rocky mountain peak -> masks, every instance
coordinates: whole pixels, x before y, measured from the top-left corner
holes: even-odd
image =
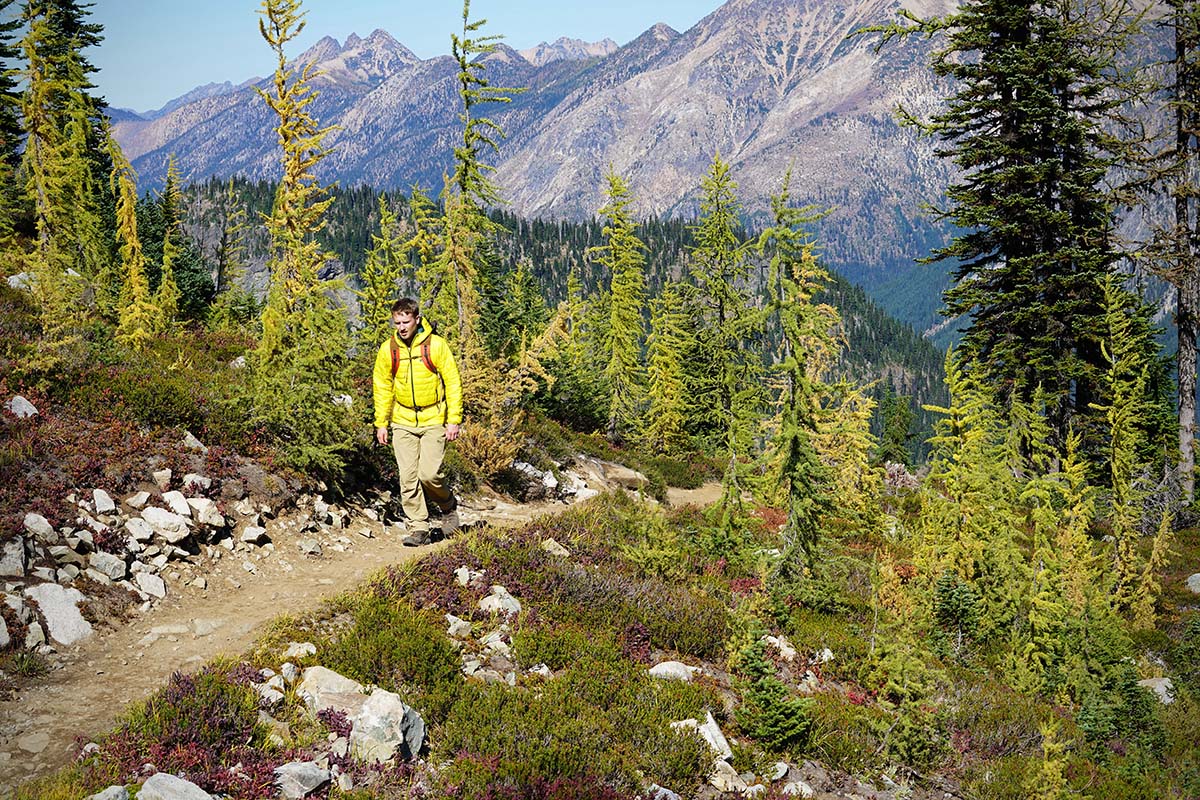
[[[590,43],[579,39],[561,37],[551,44],[543,42],[534,47],[518,51],[521,56],[535,66],[540,67],[557,60],[585,60],[589,58],[607,56],[620,48],[610,37],[597,42]]]

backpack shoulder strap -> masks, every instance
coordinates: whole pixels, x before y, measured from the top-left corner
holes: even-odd
[[[420,357],[425,368],[435,375],[439,374],[437,369],[431,358],[431,343],[432,335],[423,341],[420,348]]]
[[[391,359],[391,373],[393,380],[394,380],[398,371],[399,361],[399,348],[394,334],[389,338]]]

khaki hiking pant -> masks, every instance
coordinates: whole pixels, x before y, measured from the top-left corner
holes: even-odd
[[[408,531],[419,534],[429,531],[429,507],[430,503],[440,511],[449,510],[453,503],[452,493],[445,484],[445,476],[442,468],[446,442],[444,425],[414,428],[397,425],[391,425],[393,448],[398,468],[400,489],[403,509],[408,521]]]

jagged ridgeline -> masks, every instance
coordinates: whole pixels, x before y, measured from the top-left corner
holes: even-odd
[[[840,372],[859,382],[878,381],[871,392],[877,400],[891,393],[908,398],[914,414],[911,456],[921,461],[933,418],[920,405],[945,402],[942,372],[943,353],[877,305],[862,290],[831,270],[832,281],[819,300],[833,304],[840,311],[847,338]],[[588,249],[603,244],[602,223],[520,218],[506,211],[492,211],[491,215],[505,230],[498,242],[500,280],[524,260],[531,264],[548,306],[565,298],[568,273],[575,267],[588,295],[603,290],[602,271],[587,254]],[[336,199],[327,214],[328,223],[319,238],[333,256],[324,276],[345,275],[350,285],[356,287],[373,234],[379,233],[378,193],[370,187],[335,188],[331,190]],[[225,219],[240,207],[251,221],[269,214],[276,187],[271,182],[234,179],[231,202],[228,182],[214,179],[187,187],[188,228],[206,255],[216,251]],[[652,219],[641,222],[637,234],[647,247],[647,289],[655,297],[667,279],[681,276],[692,241],[691,221],[676,219]],[[260,227],[246,229],[247,286],[265,292],[267,237]],[[405,196],[388,195],[403,224],[412,221]],[[751,278],[757,282],[765,276],[765,264]],[[778,331],[767,331],[771,340],[778,338]],[[877,434],[882,421],[877,418],[875,428]]]

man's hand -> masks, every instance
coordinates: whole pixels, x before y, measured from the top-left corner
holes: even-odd
[[[446,432],[445,437],[447,441],[453,441],[458,438],[460,431],[460,425],[456,424],[450,424],[446,426]]]
[[[386,427],[376,427],[376,436],[377,442],[381,445],[388,445],[388,431]]]

